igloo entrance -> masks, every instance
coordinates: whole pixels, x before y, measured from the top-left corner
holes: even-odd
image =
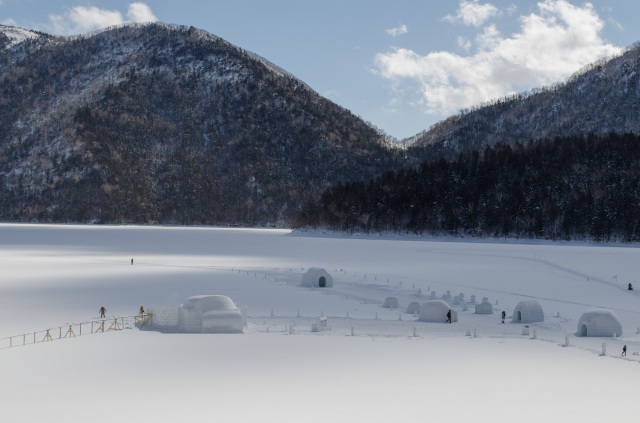
[[[588,336],[588,331],[587,326],[586,324],[582,324],[579,331],[579,336],[583,336],[584,337]]]
[[[319,279],[319,287],[323,288],[326,287],[326,278],[323,276],[322,275]]]

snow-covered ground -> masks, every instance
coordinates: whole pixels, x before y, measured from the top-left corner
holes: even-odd
[[[283,230],[1,224],[0,229],[0,339],[0,420],[10,422],[62,421],[69,422],[160,422],[193,421],[283,422],[496,421],[513,418],[520,422],[562,421],[597,422],[636,417],[640,411],[637,389],[640,372],[640,296],[625,287],[639,279],[640,257],[639,246],[610,246],[564,243],[469,242],[407,238],[347,237],[293,233]],[[176,306],[192,295],[222,294],[249,308],[248,325],[244,334],[171,334],[135,329],[88,334],[45,342],[8,348],[7,336],[20,345],[22,335],[97,319],[100,306],[106,306],[108,317],[136,315],[140,306]],[[452,297],[464,293],[464,301],[454,307],[460,321],[452,324],[419,322],[404,311],[411,301],[427,302],[434,290],[439,299],[449,291]],[[581,313],[595,307],[611,308],[621,321],[624,334],[616,339],[575,337]],[[530,335],[523,335],[523,325],[511,323],[511,313],[519,301],[536,299],[544,308],[545,322],[530,324]],[[334,288],[311,289],[298,286],[305,269],[323,266],[334,278]],[[477,315],[470,296],[487,297],[496,310],[492,315]],[[330,330],[311,333],[311,326],[319,316],[327,316]],[[385,309],[380,306],[389,295],[398,298],[401,309]],[[500,311],[507,311],[507,323],[500,324]],[[623,344],[628,346],[627,357],[620,357]]]

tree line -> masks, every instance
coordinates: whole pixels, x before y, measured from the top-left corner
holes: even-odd
[[[565,137],[552,140],[490,146],[480,150],[460,153],[455,160],[424,161],[417,169],[388,171],[371,181],[339,184],[326,191],[317,199],[308,203],[296,221],[295,227],[319,227],[342,231],[381,232],[385,231],[463,237],[514,237],[563,240],[625,241],[631,242],[640,240],[640,136],[610,134],[605,136]]]

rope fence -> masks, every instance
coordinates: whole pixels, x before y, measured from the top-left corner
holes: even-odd
[[[118,316],[85,322],[65,324],[65,325],[27,333],[0,338],[0,349],[4,349],[70,338],[74,338],[78,336],[124,330],[143,326],[151,320],[152,313],[144,313],[135,315],[122,317]]]

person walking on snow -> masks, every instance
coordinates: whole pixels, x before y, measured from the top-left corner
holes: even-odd
[[[445,322],[449,323],[453,322],[451,320],[452,316],[451,311],[450,309],[447,313],[447,321]]]
[[[627,346],[625,345],[623,347],[622,354],[620,355],[625,356],[626,356],[627,348]]]
[[[504,325],[506,317],[506,312],[503,310],[501,314],[502,322]]]
[[[100,313],[100,317],[103,318],[105,317],[106,313],[106,308],[103,306],[102,306],[99,311]]]

